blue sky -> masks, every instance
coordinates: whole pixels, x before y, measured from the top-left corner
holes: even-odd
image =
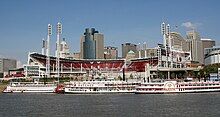
[[[43,37],[46,39],[47,29],[47,24],[49,23],[53,25],[53,34],[51,37],[51,54],[55,54],[54,50],[56,38],[56,25],[58,21],[61,21],[63,28],[63,33],[61,37],[66,39],[71,52],[79,52],[80,42],[80,38],[86,27],[93,27],[100,32],[104,34],[105,42],[105,46],[114,46],[119,48],[121,54],[121,44],[126,42],[137,43],[135,44],[147,42],[148,47],[155,47],[158,43],[162,43],[162,36],[160,30],[160,26],[163,21],[171,25],[171,31],[180,32],[184,38],[187,31],[191,30],[193,27],[200,33],[201,37],[214,39],[218,44],[220,40],[220,12],[220,0],[0,0],[0,20],[1,24],[0,29],[0,57],[13,58],[26,64],[28,52],[31,51],[41,52],[41,41]],[[175,25],[180,28],[175,29]]]

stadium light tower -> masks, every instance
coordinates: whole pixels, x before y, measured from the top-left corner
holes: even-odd
[[[56,63],[56,67],[57,73],[58,81],[59,83],[60,71],[60,46],[59,48],[60,44],[60,34],[62,34],[62,24],[59,22],[58,21],[57,28],[57,35],[56,50],[56,58],[57,56]]]
[[[161,25],[161,32],[163,36],[163,44],[165,48],[166,46],[166,35],[165,24],[164,21]]]
[[[171,50],[171,42],[170,35],[171,37],[170,32],[171,28],[169,24],[168,24],[166,28],[167,28],[167,32],[168,42],[168,46]]]
[[[142,44],[138,43],[138,46],[139,58],[141,58],[141,45]]]
[[[50,77],[50,37],[52,34],[52,25],[50,24],[48,24],[48,30],[47,37],[47,41],[46,45],[47,43],[46,52],[46,57],[47,55],[46,62],[46,73],[47,77]]]
[[[144,56],[146,59],[147,57],[147,43],[145,41],[143,44]]]
[[[168,23],[167,27],[167,31],[168,43],[169,50],[170,52],[168,56],[170,57],[170,66],[172,69],[173,65],[173,61],[172,57],[173,59],[172,51],[171,38],[171,33],[170,35],[171,29],[171,27]]]

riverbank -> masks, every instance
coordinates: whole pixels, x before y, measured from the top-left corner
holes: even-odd
[[[4,84],[0,83],[0,92],[2,92],[7,86],[7,84]]]

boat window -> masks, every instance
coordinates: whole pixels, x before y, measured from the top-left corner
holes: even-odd
[[[197,84],[193,84],[193,86],[197,86]]]

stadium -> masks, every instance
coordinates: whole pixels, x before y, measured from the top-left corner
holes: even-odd
[[[59,67],[59,71],[58,71],[57,66],[57,57],[53,56],[49,57],[50,61],[49,66],[50,66],[49,75],[50,77],[78,77],[101,78],[109,79],[116,78],[120,78],[124,77],[123,74],[123,70],[125,74],[125,77],[130,78],[130,77],[135,78],[141,78],[145,77],[145,73],[146,69],[152,69],[151,70],[151,77],[153,77],[158,70],[162,71],[167,68],[166,65],[167,60],[168,62],[168,66],[171,66],[171,62],[174,69],[175,68],[186,68],[187,62],[187,56],[189,59],[189,54],[187,53],[179,53],[178,56],[176,54],[175,58],[167,57],[158,50],[160,55],[153,56],[144,58],[134,58],[130,60],[122,59],[77,59],[63,58],[59,58]],[[48,74],[46,68],[47,60],[47,56],[40,53],[33,52],[28,54],[28,64],[24,66],[24,72],[26,77],[44,77]],[[59,72],[60,75],[58,76],[58,72]],[[148,68],[146,68],[147,66],[149,64]],[[172,60],[173,62],[170,61]]]
[[[103,56],[104,52],[102,51],[94,51],[97,50],[103,50],[104,42],[103,34],[98,33],[94,28],[86,29],[84,34],[81,39],[81,46],[80,50],[84,49],[86,50],[79,52],[84,56],[90,55],[86,59],[83,57],[75,58],[65,57],[65,55],[69,55],[69,50],[67,45],[65,41],[61,42],[61,49],[59,43],[60,35],[62,31],[62,27],[61,23],[58,23],[58,29],[56,47],[56,56],[50,56],[50,38],[52,27],[49,23],[48,26],[48,37],[46,43],[46,47],[43,39],[42,53],[32,52],[28,53],[28,61],[26,65],[24,65],[24,73],[26,77],[40,77],[38,78],[47,77],[65,77],[90,78],[94,79],[99,78],[109,79],[126,78],[144,78],[149,77],[153,78],[157,77],[159,71],[164,72],[169,79],[170,75],[170,72],[177,71],[182,71],[195,70],[188,67],[193,64],[191,64],[191,56],[190,51],[185,51],[181,46],[177,48],[172,45],[171,40],[170,29],[169,23],[167,26],[167,32],[165,32],[165,25],[166,24],[162,23],[163,44],[158,44],[158,46],[154,48],[146,48],[140,49],[134,52],[126,52],[127,56],[120,59],[114,58],[107,59],[99,56]],[[89,49],[89,47],[94,47],[93,49]],[[44,53],[46,48],[46,55]],[[134,55],[128,55],[132,53]],[[141,54],[144,53],[144,56]],[[101,58],[103,59],[96,59]]]

